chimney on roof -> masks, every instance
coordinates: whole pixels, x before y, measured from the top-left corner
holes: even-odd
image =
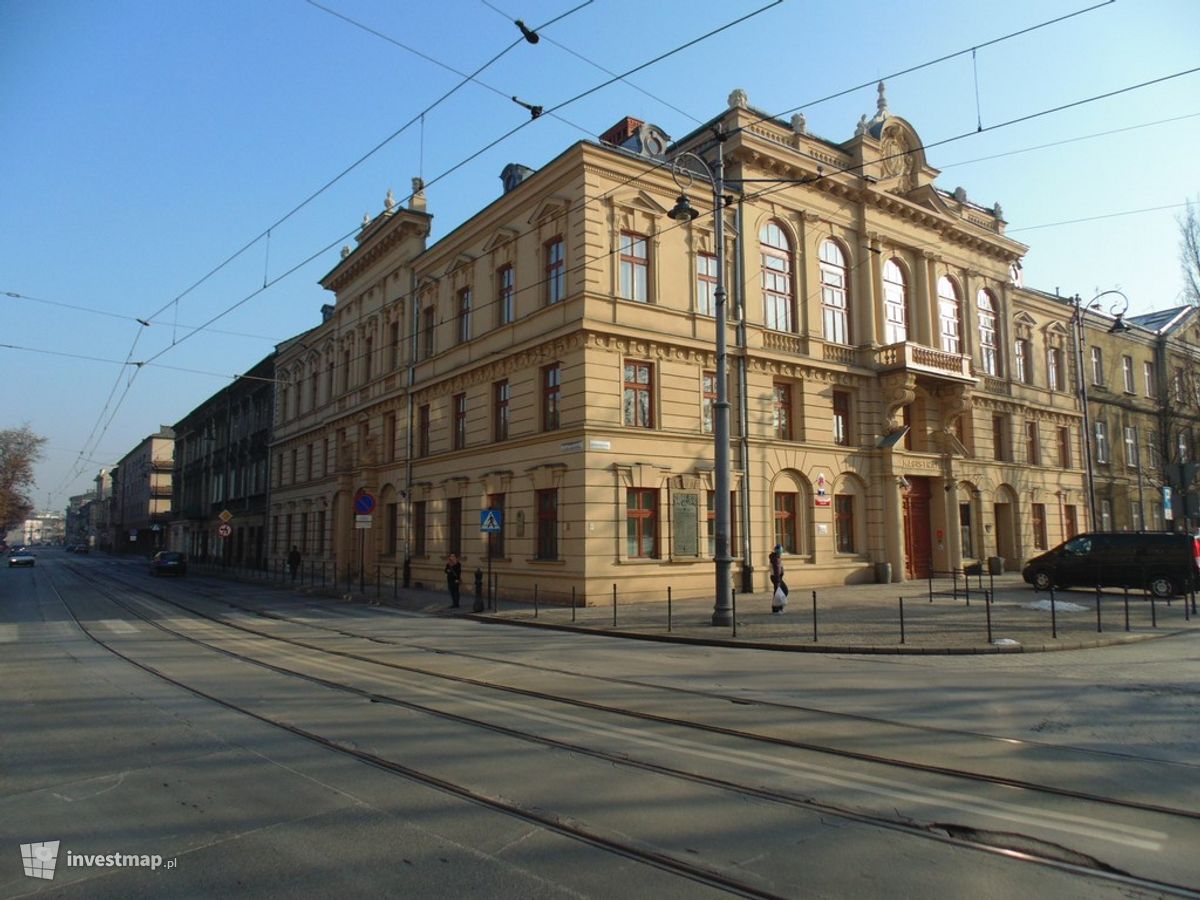
[[[625,117],[600,136],[600,141],[616,146],[622,146],[631,138],[638,134],[639,130],[645,123],[640,120],[630,117]]]
[[[505,194],[511,191],[533,174],[535,170],[523,165],[515,163],[510,163],[505,166],[500,175],[502,181]]]

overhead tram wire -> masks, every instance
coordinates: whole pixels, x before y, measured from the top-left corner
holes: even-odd
[[[489,60],[461,79],[458,83],[325,183],[282,216],[178,295],[146,318],[152,319],[186,296],[252,247],[272,230],[285,222],[417,122],[426,114],[451,96],[515,47],[523,42],[524,38],[517,38]],[[590,4],[594,0],[585,0],[580,4],[539,26],[539,28],[546,28]],[[313,6],[336,16],[342,17],[337,13],[312,0],[306,0]]]
[[[233,380],[241,379],[273,383],[281,383],[279,379],[243,374],[232,374],[175,366],[159,363],[147,363],[139,361],[124,362],[120,360],[24,346],[0,343],[0,349],[5,349],[71,359],[115,365],[123,367],[141,368],[146,366],[185,373],[201,375]]]
[[[764,6],[723,25],[634,67],[621,75],[613,77],[545,110],[543,114],[548,115],[613,83],[623,77],[637,72],[725,31],[783,2],[783,0],[772,0]],[[193,330],[184,335],[176,342],[150,357],[149,362],[157,359],[200,331],[241,306],[255,296],[328,250],[358,233],[361,229],[356,227],[306,258],[269,282],[261,288],[255,290]],[[425,183],[424,187],[432,186],[529,125],[534,119],[524,121],[440,173]],[[410,200],[414,194],[410,192],[400,203]]]
[[[622,78],[622,82],[629,87],[698,124],[702,124],[702,120],[643,88]],[[611,76],[618,74],[591,59],[546,35],[541,35],[545,40],[567,53]],[[517,22],[508,14],[488,0],[480,0],[481,3],[508,21]]]

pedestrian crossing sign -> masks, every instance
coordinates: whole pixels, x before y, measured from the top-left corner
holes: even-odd
[[[480,511],[480,531],[483,533],[499,533],[502,529],[503,511],[500,509],[484,509]]]

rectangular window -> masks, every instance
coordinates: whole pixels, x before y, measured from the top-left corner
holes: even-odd
[[[625,362],[624,368],[623,404],[624,412],[624,425],[632,427],[652,428],[654,423],[653,416],[653,365],[645,362]]]
[[[1178,463],[1186,463],[1190,461],[1190,437],[1186,431],[1181,429],[1177,434],[1176,451]]]
[[[1125,426],[1124,431],[1124,438],[1126,466],[1129,468],[1135,468],[1139,465],[1138,450],[1137,428],[1134,426]]]
[[[797,553],[797,535],[798,531],[797,516],[797,493],[774,493],[774,522],[775,544],[782,546],[784,553],[793,554]]]
[[[508,380],[494,383],[493,393],[494,441],[501,441],[507,440],[509,435],[510,409],[511,389]]]
[[[658,558],[657,522],[658,518],[658,491],[653,489],[627,489],[627,557],[632,558]]]
[[[854,524],[854,498],[850,495],[837,494],[834,498],[834,518],[836,550],[840,553],[855,553]]]
[[[1040,465],[1041,461],[1040,456],[1040,446],[1038,426],[1036,422],[1027,422],[1025,426],[1026,430],[1026,461],[1031,465]]]
[[[398,367],[400,358],[400,322],[391,322],[389,328],[389,370],[393,370]]]
[[[430,405],[422,405],[418,411],[417,453],[418,457],[427,457],[430,453],[430,433],[431,429],[430,418]]]
[[[1061,348],[1053,347],[1047,351],[1048,386],[1051,391],[1060,391],[1064,390],[1063,354]]]
[[[305,512],[300,514],[300,528],[298,542],[299,550],[303,553],[308,553],[309,517],[309,513]]]
[[[1172,379],[1172,392],[1175,402],[1181,404],[1184,402],[1184,379],[1182,369],[1177,368],[1174,373]]]
[[[514,284],[513,269],[511,265],[505,265],[497,271],[497,310],[498,322],[502,325],[510,323],[514,320]]]
[[[622,298],[644,303],[649,301],[648,290],[648,242],[645,236],[628,232],[621,232],[619,237],[620,261],[620,294]]]
[[[1071,435],[1069,426],[1059,426],[1057,430],[1058,464],[1061,469],[1070,469],[1072,465],[1071,440]]]
[[[971,526],[971,507],[969,503],[960,503],[959,508],[959,524],[962,553],[963,558],[975,558],[973,547],[973,530]]]
[[[697,313],[708,316],[715,316],[715,296],[717,284],[716,270],[717,264],[717,259],[715,255],[700,253],[696,258],[697,300]]]
[[[1157,396],[1157,388],[1154,363],[1150,362],[1144,362],[1143,368],[1145,391],[1145,396],[1149,398],[1153,398]]]
[[[1063,509],[1064,520],[1063,524],[1064,530],[1064,539],[1069,539],[1079,533],[1077,513],[1074,505],[1066,505]]]
[[[333,447],[333,438],[327,437],[324,444],[324,474],[327,475],[333,471],[333,462],[334,458]]]
[[[1014,359],[1016,367],[1016,376],[1018,381],[1025,384],[1033,383],[1032,348],[1028,339],[1018,338],[1015,343],[1014,352]]]
[[[427,513],[426,500],[413,502],[413,533],[412,537],[413,555],[417,557],[425,557],[427,553]]]
[[[1112,517],[1112,501],[1107,498],[1100,499],[1100,530],[1107,532],[1113,530],[1112,526],[1113,522]]]
[[[316,554],[323,554],[325,547],[325,537],[326,513],[323,509],[316,512],[316,528],[314,536],[314,549]]]
[[[1157,436],[1153,431],[1149,431],[1146,436],[1145,446],[1147,453],[1147,458],[1146,463],[1148,468],[1152,470],[1157,470],[1161,468],[1161,455],[1159,451],[1158,440]]]
[[[845,391],[836,390],[832,391],[833,437],[834,443],[844,446],[849,446],[851,442],[850,393]]]
[[[314,445],[310,443],[306,448],[306,480],[310,482],[313,480],[314,474]]]
[[[560,423],[560,366],[557,362],[541,369],[541,391],[542,397],[541,410],[542,428],[546,431],[559,429]]]
[[[1141,506],[1136,499],[1129,500],[1130,510],[1130,518],[1131,526],[1133,531],[1142,531],[1143,527]]]
[[[1136,392],[1134,369],[1134,362],[1130,356],[1126,355],[1122,357],[1122,366],[1124,389],[1126,393],[1133,394]]]
[[[1043,551],[1047,549],[1047,538],[1046,515],[1045,505],[1040,503],[1032,503],[1032,514],[1033,542],[1035,550]]]
[[[457,335],[458,343],[467,343],[471,338],[471,318],[472,294],[470,286],[460,289],[457,295]]]
[[[714,427],[714,405],[716,401],[716,376],[714,372],[703,372],[702,377],[702,431],[707,434],[713,433]]]
[[[1090,353],[1092,373],[1092,383],[1100,387],[1104,384],[1103,361],[1101,348],[1093,345],[1090,349]]]
[[[300,474],[298,466],[298,449],[293,448],[290,452],[290,471],[291,483],[294,484],[300,480]],[[219,497],[214,499],[220,499]]]
[[[547,300],[547,304],[555,304],[563,300],[565,296],[565,257],[562,237],[556,237],[545,245]]]
[[[792,398],[790,385],[776,383],[773,387],[773,400],[772,417],[774,437],[778,440],[788,441],[792,440]]]
[[[1096,462],[1101,463],[1109,463],[1109,448],[1107,422],[1102,421],[1094,422],[1095,454]]]
[[[558,560],[557,521],[557,489],[536,490],[535,498],[537,513],[537,533],[536,558],[540,560]]]
[[[506,558],[504,510],[506,495],[500,492],[499,494],[488,494],[487,499],[487,508],[497,512],[501,526],[501,531],[489,533],[488,538],[493,559],[502,559]]]
[[[396,458],[396,418],[395,414],[386,414],[384,418],[384,457],[386,461],[394,461]]]
[[[1157,531],[1161,531],[1165,530],[1164,508],[1162,501],[1151,501],[1151,529]]]
[[[432,306],[428,306],[422,312],[423,356],[426,360],[434,355],[435,349],[436,308]]]
[[[452,396],[453,419],[452,443],[454,451],[464,449],[466,445],[467,421],[467,401],[465,392]]]
[[[366,384],[370,382],[373,374],[373,337],[367,336],[364,342],[364,347],[362,363],[362,375],[360,383]]]
[[[1008,459],[1007,436],[1005,425],[1005,417],[1002,415],[993,415],[992,420],[993,454],[993,458],[998,461],[1005,461]]]
[[[462,556],[462,498],[448,498],[447,503],[447,552]]]

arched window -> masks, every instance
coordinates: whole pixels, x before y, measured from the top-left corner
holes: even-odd
[[[938,281],[937,285],[940,331],[940,346],[943,351],[957,354],[962,352],[961,329],[961,302],[956,284],[948,277],[943,276]]]
[[[907,292],[904,272],[895,259],[889,259],[883,266],[883,286],[885,313],[885,344],[901,343],[907,341]]]
[[[841,249],[835,241],[826,239],[822,244],[819,253],[819,265],[821,286],[823,329],[824,338],[828,341],[840,344],[851,344],[851,336],[848,318],[848,289],[847,268],[844,256]]]
[[[771,221],[760,230],[760,245],[762,261],[762,282],[764,298],[764,322],[768,328],[781,331],[792,331],[792,288],[791,247],[787,235],[777,223]]]
[[[1000,373],[997,334],[997,320],[995,299],[988,290],[979,290],[977,297],[977,303],[979,326],[979,355],[982,368],[985,374],[998,377]]]

